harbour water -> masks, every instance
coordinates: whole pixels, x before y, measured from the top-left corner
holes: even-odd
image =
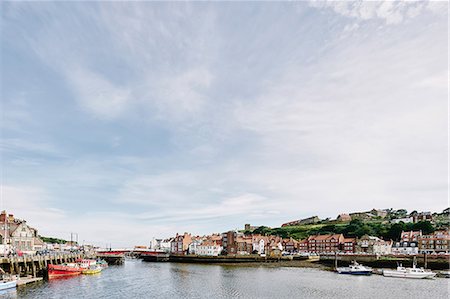
[[[413,280],[394,278],[387,278],[378,275],[366,276],[357,276],[339,275],[333,272],[307,268],[254,266],[250,267],[234,266],[188,264],[174,263],[148,263],[137,260],[127,260],[123,266],[112,266],[104,270],[101,274],[90,276],[80,276],[64,279],[45,281],[0,294],[0,298],[232,298],[398,298],[448,298],[449,292],[449,280],[441,278],[430,280]]]

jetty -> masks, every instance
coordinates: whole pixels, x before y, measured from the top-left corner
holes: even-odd
[[[69,253],[65,254],[45,255],[44,256],[36,255],[31,256],[11,257],[0,257],[0,266],[3,270],[5,272],[12,275],[26,276],[30,275],[33,277],[43,276],[48,264],[60,264],[64,263],[73,262],[78,259],[83,258],[83,255],[79,253]]]

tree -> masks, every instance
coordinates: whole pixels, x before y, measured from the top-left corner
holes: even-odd
[[[413,230],[417,231],[420,230],[422,231],[422,234],[430,234],[434,232],[435,230],[431,222],[427,221],[421,221],[417,223],[414,223],[413,226]]]
[[[355,232],[355,236],[357,236],[359,238],[363,236],[364,235],[374,235],[374,230],[370,226],[365,224],[358,228]]]
[[[397,223],[393,224],[387,232],[385,236],[384,236],[386,240],[394,240],[396,241],[400,239],[401,233],[404,229],[404,223],[400,222],[401,223]]]

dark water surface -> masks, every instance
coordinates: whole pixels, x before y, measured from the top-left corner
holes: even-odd
[[[112,266],[95,276],[83,275],[71,278],[38,283],[0,294],[0,298],[397,298],[448,298],[449,292],[449,279],[440,278],[432,280],[413,280],[394,278],[387,278],[377,275],[368,277],[339,275],[332,272],[306,268],[273,268],[261,266],[247,267],[169,263],[147,263],[136,260],[127,260],[124,266]]]

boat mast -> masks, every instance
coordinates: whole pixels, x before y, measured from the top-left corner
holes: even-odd
[[[5,212],[4,226],[4,230],[3,247],[3,252],[5,258],[6,256],[6,247],[7,243],[6,240],[8,231],[7,228],[7,220],[8,222],[6,211]]]

